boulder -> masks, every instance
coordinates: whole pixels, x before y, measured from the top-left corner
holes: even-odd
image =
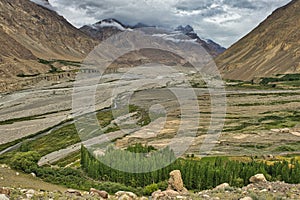
[[[146,197],[142,197],[138,200],[148,200],[148,198]]]
[[[216,186],[214,190],[224,190],[229,187],[231,186],[227,183],[223,183],[223,184]]]
[[[176,191],[168,189],[169,190],[164,191],[165,195],[166,196],[171,197],[175,197],[180,195],[180,193]]]
[[[9,200],[9,198],[4,194],[0,194],[0,200]]]
[[[28,199],[32,199],[34,195],[32,194],[26,194],[26,198]]]
[[[119,192],[115,193],[115,195],[118,199],[119,200],[123,200],[127,199],[129,200],[133,200],[137,199],[137,195],[132,192],[122,191],[117,191]]]
[[[72,189],[68,189],[65,193],[70,195],[81,196],[82,196],[80,192],[76,190]]]
[[[105,191],[101,191],[93,188],[91,188],[89,194],[91,194],[93,196],[97,195],[98,196],[104,199],[108,199],[109,194]]]
[[[119,195],[118,200],[134,200],[126,194],[124,194],[120,196]]]
[[[153,200],[158,200],[166,196],[165,195],[161,190],[159,190],[154,192],[153,191],[152,195],[151,195]]]
[[[153,200],[159,200],[172,199],[176,199],[176,198],[181,196],[179,192],[173,190],[167,189],[166,191],[162,191],[160,190],[152,193],[152,195],[151,195]]]
[[[183,197],[188,194],[188,190],[183,186],[183,181],[181,176],[181,172],[179,170],[175,170],[171,172],[170,173],[170,177],[168,183],[168,187],[166,191],[163,191],[159,190],[155,192],[152,193],[152,199],[155,200],[175,199],[178,197]]]
[[[171,172],[170,173],[170,177],[168,183],[168,190],[174,190],[178,192],[187,192],[187,189],[185,188],[184,187],[182,178],[181,173],[179,170],[175,170]]]
[[[6,194],[4,195],[10,196],[11,191],[9,190],[11,189],[6,188],[2,187],[4,188],[0,188],[0,194]]]
[[[267,181],[264,175],[262,174],[258,174],[256,175],[251,177],[249,180],[251,183],[254,183],[267,182]]]
[[[35,194],[35,191],[32,189],[30,189],[26,191],[26,194]]]
[[[27,193],[25,193],[27,198],[30,199],[35,195],[36,191],[32,190],[34,189],[30,189],[25,192]]]

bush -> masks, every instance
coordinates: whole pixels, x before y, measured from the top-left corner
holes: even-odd
[[[286,145],[284,146],[280,146],[275,149],[275,151],[283,152],[290,151],[296,151],[296,149],[290,146]]]
[[[150,196],[151,194],[159,189],[158,185],[154,183],[154,184],[149,185],[144,188],[143,193],[145,195]]]
[[[41,157],[40,154],[34,151],[30,151],[28,152],[19,152],[14,155],[11,160],[11,167],[17,170],[21,170],[27,173],[30,173],[32,169],[37,167],[37,163]]]
[[[243,187],[244,185],[244,179],[240,178],[237,178],[233,180],[233,185],[237,187]]]

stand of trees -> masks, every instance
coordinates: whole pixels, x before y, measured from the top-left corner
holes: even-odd
[[[169,177],[170,171],[177,169],[181,171],[184,183],[187,188],[191,190],[200,190],[209,189],[226,182],[233,186],[240,187],[249,184],[249,178],[254,175],[259,173],[263,173],[269,181],[284,181],[288,183],[300,183],[300,163],[294,159],[290,162],[285,161],[277,162],[272,165],[268,165],[267,163],[254,161],[248,162],[233,161],[223,157],[209,158],[199,160],[195,159],[175,159],[174,153],[168,149],[163,150],[164,158],[158,156],[161,154],[151,153],[154,149],[140,145],[127,148],[129,151],[116,150],[112,148],[108,150],[104,156],[98,156],[97,160],[86,148],[82,147],[81,152],[81,166],[88,176],[96,180],[122,183],[128,186],[137,187],[144,187],[151,184],[166,181]],[[115,170],[119,167],[124,167],[118,169],[125,169],[143,167],[147,167],[146,171],[155,165],[159,166],[159,162],[165,162],[168,161],[175,161],[163,168],[154,171],[142,173],[132,173]],[[145,154],[132,154],[137,157],[127,155],[128,151],[135,152],[150,153],[146,155],[154,158],[145,157]],[[107,165],[108,162],[112,165]]]

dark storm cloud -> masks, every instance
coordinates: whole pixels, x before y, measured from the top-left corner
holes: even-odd
[[[78,27],[82,26],[86,24],[91,24],[105,18],[115,18],[126,24],[134,25],[139,22],[145,23],[151,25],[155,25],[173,28],[179,25],[185,25],[189,24],[193,26],[196,32],[203,37],[212,39],[221,44],[227,47],[249,32],[271,13],[275,9],[288,3],[291,0],[162,0],[74,0],[49,0],[57,12],[65,17],[73,24]]]

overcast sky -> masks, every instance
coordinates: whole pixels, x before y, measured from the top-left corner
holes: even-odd
[[[292,0],[49,0],[56,11],[74,25],[80,27],[86,24],[92,24],[106,18],[115,18],[123,23],[133,25],[139,22],[151,25],[156,25],[168,28],[174,28],[180,25],[185,25],[189,24],[193,26],[196,32],[203,38],[209,38],[226,47],[227,48],[254,28],[277,8],[286,4]]]

